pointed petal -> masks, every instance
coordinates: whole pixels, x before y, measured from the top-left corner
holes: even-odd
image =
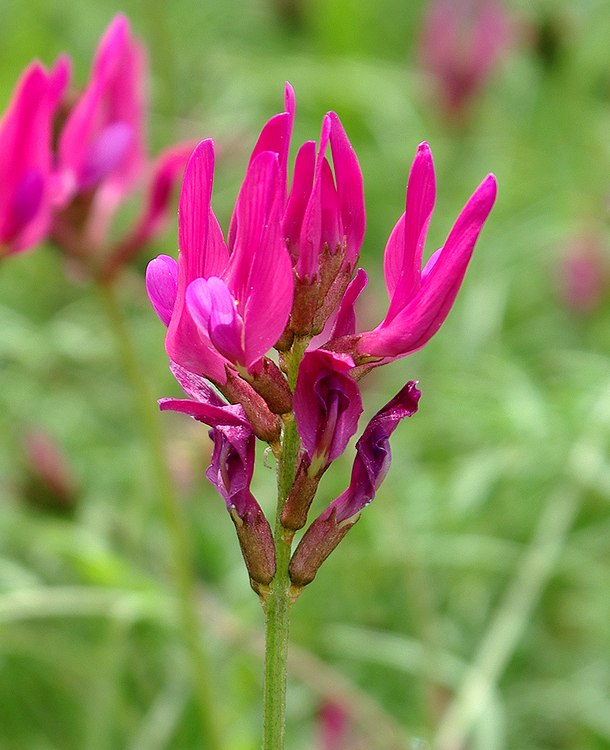
[[[316,162],[314,182],[304,215],[299,240],[299,255],[295,267],[299,279],[313,281],[318,272],[319,256],[322,246],[322,195],[323,165],[331,131],[331,122],[329,116],[324,116]]]
[[[336,182],[338,201],[340,208],[341,220],[346,241],[346,260],[352,269],[355,264],[364,238],[366,220],[365,215],[365,206],[362,173],[355,153],[337,114],[331,111],[328,115],[331,123],[330,140]]]
[[[187,165],[179,205],[179,236],[180,252],[178,264],[178,284],[175,311],[170,323],[166,340],[166,349],[171,359],[187,369],[207,376],[223,384],[226,380],[225,366],[226,358],[219,354],[202,328],[196,326],[187,308],[185,300],[187,287],[195,279],[223,273],[228,256],[217,222],[210,208],[214,160],[212,140],[205,140],[197,146]]]
[[[283,222],[283,233],[286,239],[294,263],[298,259],[299,253],[300,236],[305,212],[312,191],[316,161],[316,141],[307,141],[300,148],[297,154],[295,162],[292,186],[285,211]]]
[[[170,370],[184,391],[190,399],[215,406],[219,406],[226,407],[227,405],[212,387],[206,379],[191,372],[183,368],[175,362],[170,362]]]
[[[246,364],[249,368],[276,343],[284,329],[292,306],[293,282],[292,265],[281,234],[278,194],[278,170],[277,155],[271,152],[263,152],[250,165],[238,200],[237,215],[237,235],[227,274],[227,284],[237,302],[237,309],[244,323]]]
[[[212,139],[207,139],[198,144],[187,163],[179,203],[179,234],[180,262],[184,269],[185,286],[197,277],[221,276],[228,261],[228,253],[223,243],[211,242],[210,228],[211,201],[214,171],[214,145]]]
[[[237,426],[244,427],[251,431],[249,423],[240,405],[233,405],[217,406],[188,399],[163,398],[158,401],[161,412],[169,410],[186,414],[214,428],[221,426]]]
[[[387,319],[393,318],[407,303],[418,290],[420,285],[421,260],[426,236],[435,201],[435,178],[432,157],[428,144],[424,142],[419,147],[412,165],[408,181],[405,217],[399,221],[388,242],[384,258],[384,269],[386,284],[391,301]]]

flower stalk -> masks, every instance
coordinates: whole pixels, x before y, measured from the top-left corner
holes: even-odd
[[[383,265],[390,306],[385,317],[374,330],[358,332],[355,304],[366,285],[366,273],[356,267],[365,225],[363,183],[357,159],[336,113],[328,113],[323,120],[319,145],[306,141],[297,154],[291,188],[288,184],[287,161],[295,109],[294,93],[288,84],[285,91],[285,111],[267,121],[253,151],[225,238],[211,206],[215,155],[210,138],[197,145],[186,167],[179,208],[179,260],[160,255],[147,268],[147,290],[153,306],[167,330],[165,345],[172,372],[189,398],[160,400],[160,408],[182,412],[209,426],[214,448],[207,476],[221,496],[235,525],[252,588],[260,597],[267,622],[264,688],[263,750],[284,750],[290,607],[375,496],[391,465],[390,437],[400,422],[416,413],[420,394],[415,381],[410,381],[374,415],[358,439],[349,486],[308,525],[293,553],[294,531],[304,527],[320,479],[356,433],[363,407],[359,381],[375,368],[416,351],[426,344],[446,319],[463,278],[479,234],[495,200],[496,186],[493,174],[484,179],[458,217],[443,246],[423,264],[424,243],[435,200],[435,175],[429,144],[420,144],[411,168],[404,211],[389,236]],[[268,443],[277,461],[278,497],[273,531],[251,490],[256,438]],[[267,356],[272,347],[278,352],[278,365]]]

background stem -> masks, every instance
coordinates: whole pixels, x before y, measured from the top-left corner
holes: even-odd
[[[155,401],[143,370],[117,297],[114,284],[110,282],[98,282],[99,297],[116,342],[117,351],[133,390],[134,400],[141,428],[149,453],[152,468],[171,548],[171,565],[178,601],[180,619],[192,669],[192,676],[198,708],[202,738],[201,747],[207,750],[222,750],[216,710],[211,689],[212,682],[207,655],[204,649],[200,631],[201,619],[198,614],[195,579],[193,572],[191,541],[186,522],[181,510],[167,462],[158,416],[155,412]]]

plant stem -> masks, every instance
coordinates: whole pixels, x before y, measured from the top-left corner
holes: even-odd
[[[146,440],[152,467],[171,547],[172,572],[177,593],[180,618],[190,660],[202,735],[201,746],[207,750],[222,750],[216,712],[211,687],[213,683],[200,631],[201,622],[197,608],[196,584],[193,572],[191,545],[187,524],[181,510],[167,462],[162,434],[154,406],[155,402],[119,303],[113,282],[98,282],[99,295],[110,327],[115,338],[117,350],[127,376],[131,384],[143,436]]]
[[[284,528],[281,523],[282,512],[295,477],[300,443],[293,415],[286,415],[278,466],[278,498],[274,534],[276,557],[276,573],[268,592],[263,598],[266,622],[263,733],[263,750],[284,750],[285,744],[286,691],[289,624],[291,601],[289,568],[293,531]],[[289,386],[294,390],[298,367],[304,351],[304,346],[295,346],[288,360],[289,365],[288,376]]]

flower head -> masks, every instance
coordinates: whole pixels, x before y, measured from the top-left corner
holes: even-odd
[[[187,166],[180,200],[179,219],[179,235],[180,253],[177,268],[176,298],[169,324],[166,346],[171,359],[186,368],[222,383],[227,381],[226,365],[246,374],[278,340],[284,329],[292,303],[293,280],[290,259],[280,232],[280,219],[282,176],[278,153],[262,150],[251,162],[238,198],[227,245],[211,207],[211,196],[214,162],[213,143],[207,139],[196,148]],[[148,267],[148,288],[153,300],[159,299],[168,265],[165,261]],[[161,274],[157,284],[157,268]]]
[[[214,160],[213,141],[201,141],[189,160],[179,201],[179,260],[160,255],[147,268],[147,288],[153,307],[167,328],[166,347],[174,373],[191,399],[162,399],[162,407],[184,412],[211,426],[214,450],[207,476],[223,497],[236,524],[252,580],[264,588],[275,574],[272,533],[249,489],[253,467],[254,434],[269,443],[280,464],[282,494],[278,522],[283,542],[290,544],[295,532],[306,525],[308,513],[324,472],[345,450],[356,430],[363,407],[358,381],[371,369],[418,350],[433,336],[446,318],[462,282],[477,239],[496,198],[496,179],[489,174],[469,199],[443,244],[422,267],[425,240],[435,201],[435,176],[429,144],[420,144],[409,175],[405,210],[387,241],[384,268],[390,306],[382,322],[371,331],[358,332],[355,304],[368,283],[365,271],[354,268],[364,233],[362,179],[358,162],[336,114],[325,115],[319,145],[307,141],[297,153],[292,186],[288,187],[287,158],[295,111],[294,94],[288,85],[285,90],[285,111],[268,120],[254,148],[225,238],[211,207]],[[294,594],[313,579],[319,567],[359,517],[361,511],[373,498],[391,466],[390,437],[401,420],[417,411],[420,392],[412,380],[372,418],[357,443],[350,485],[308,526],[288,566]],[[210,379],[233,406],[223,403],[205,381]],[[271,346],[278,351],[276,360],[266,355]],[[326,156],[330,146],[333,167]],[[264,598],[270,591],[259,587]]]

